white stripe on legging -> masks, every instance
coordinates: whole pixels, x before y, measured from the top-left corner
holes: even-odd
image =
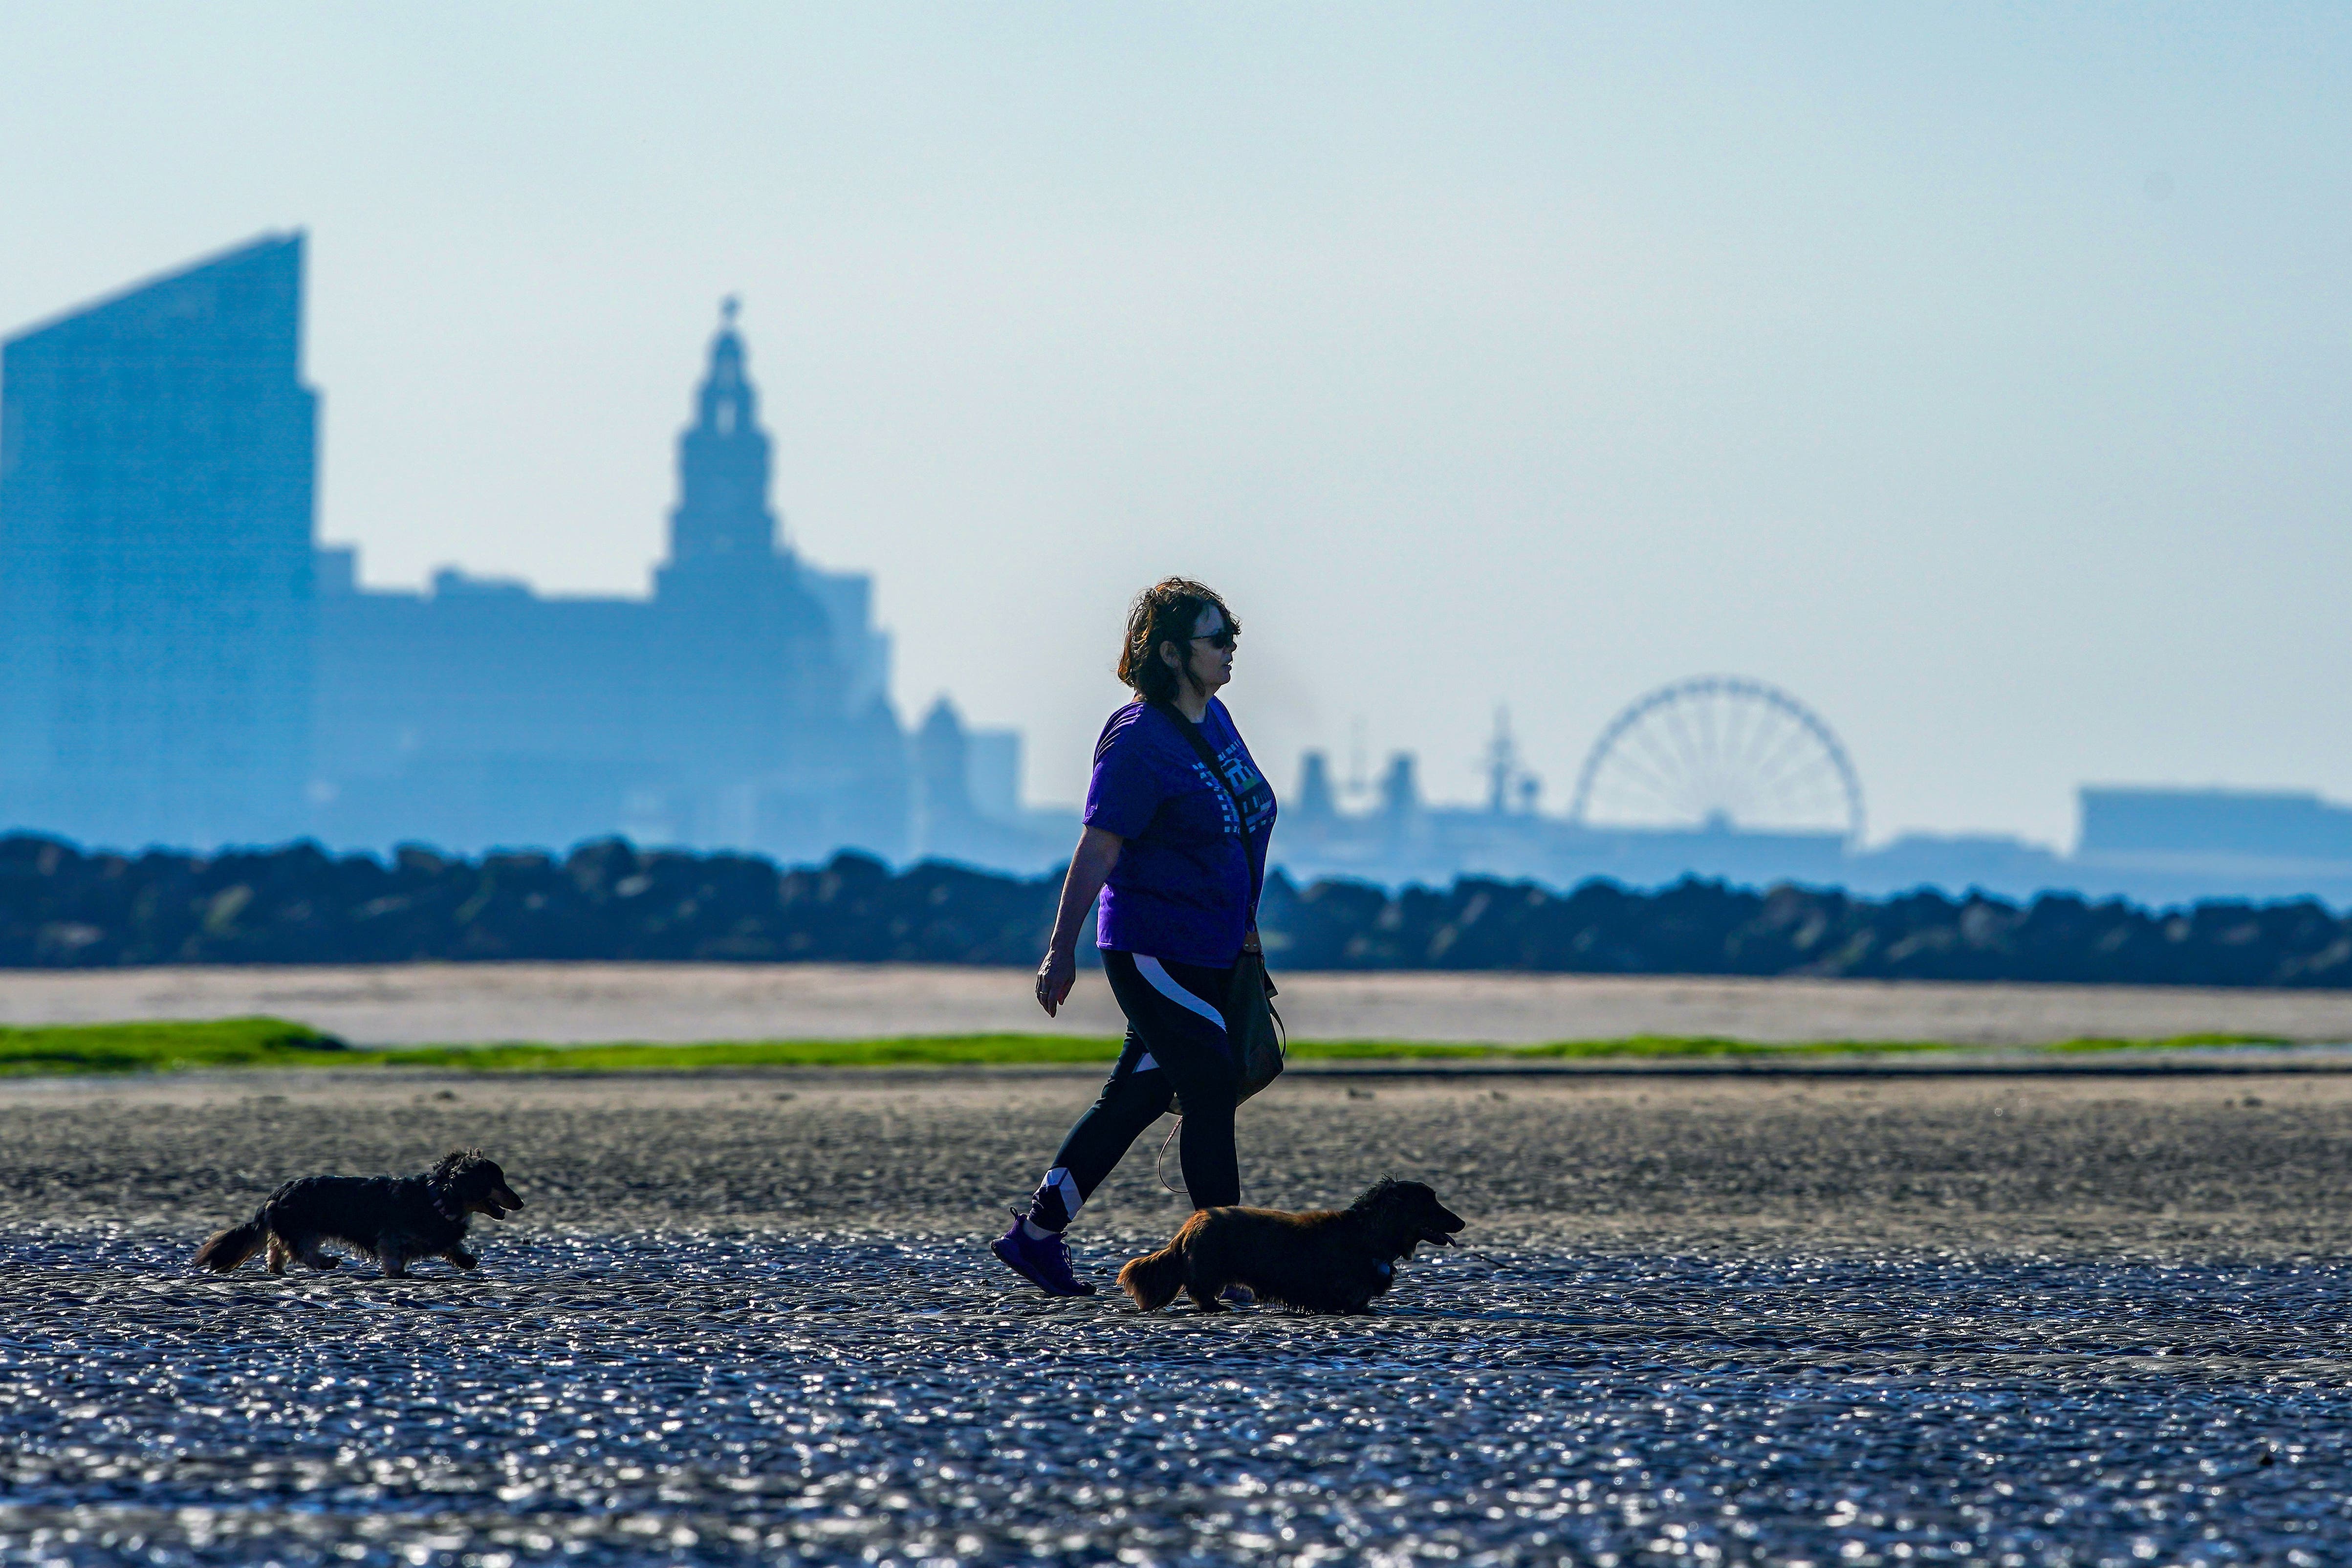
[[[1222,1015],[1214,1006],[1184,988],[1167,972],[1160,961],[1148,955],[1135,954],[1134,961],[1138,970],[1154,989],[1178,1005],[1211,1022],[1222,1032],[1226,1027]]]

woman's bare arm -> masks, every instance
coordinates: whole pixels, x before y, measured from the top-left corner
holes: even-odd
[[[1087,826],[1074,853],[1065,879],[1049,948],[1037,973],[1036,994],[1042,1008],[1054,1016],[1073,989],[1076,975],[1075,947],[1087,914],[1120,855],[1124,839],[1102,828]]]

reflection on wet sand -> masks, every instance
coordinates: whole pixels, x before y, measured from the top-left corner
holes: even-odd
[[[995,1199],[1015,1194],[1088,1079],[365,1080],[292,1076],[0,1086],[1,1561],[291,1562],[1232,1560],[1852,1562],[2338,1561],[2352,1547],[2347,1224],[2352,1079],[1526,1084],[1283,1085],[1244,1119],[1253,1198],[1311,1204],[1381,1168],[1433,1178],[1471,1220],[1465,1253],[1423,1253],[1375,1317],[1132,1315],[1113,1297],[1055,1302],[1022,1289],[982,1249]],[[406,1169],[426,1150],[492,1146],[532,1206],[484,1241],[482,1271],[191,1278],[186,1255],[206,1227],[294,1171]],[[1077,1264],[1098,1279],[1181,1212],[1135,1159],[1084,1216]]]

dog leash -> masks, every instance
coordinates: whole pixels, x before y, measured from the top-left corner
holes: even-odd
[[[1165,1168],[1168,1151],[1181,1131],[1183,1118],[1180,1114],[1162,1142],[1155,1161],[1155,1174],[1167,1191],[1179,1196],[1189,1196],[1189,1189],[1169,1183]]]

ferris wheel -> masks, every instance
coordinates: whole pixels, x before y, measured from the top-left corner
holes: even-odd
[[[1603,731],[1583,762],[1570,812],[1570,820],[1586,826],[1663,829],[1727,828],[1762,832],[1832,833],[1858,844],[1864,826],[1860,781],[1834,733],[1816,714],[1788,693],[1759,681],[1730,677],[1700,677],[1674,683],[1645,694],[1619,713]]]

